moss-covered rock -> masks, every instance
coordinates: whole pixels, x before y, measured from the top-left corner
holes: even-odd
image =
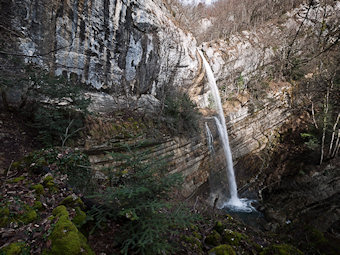
[[[236,255],[236,254],[233,248],[229,245],[223,244],[224,245],[220,245],[212,249],[207,253],[210,255]]]
[[[49,238],[52,242],[51,249],[45,253],[49,254],[58,255],[67,254],[72,255],[85,254],[89,254],[94,255],[94,253],[90,248],[87,243],[86,238],[79,232],[77,228],[72,222],[69,218],[69,214],[65,206],[61,205],[54,209],[52,214],[59,218],[58,219],[54,228],[53,229],[51,234]]]
[[[303,252],[302,252],[293,246],[286,244],[282,244],[278,245],[273,245],[264,249],[260,254],[261,255],[303,255]]]
[[[54,208],[52,212],[53,216],[63,216],[63,215],[68,217],[69,215],[69,214],[65,206],[63,205],[61,205],[59,206],[55,208]]]
[[[9,208],[7,207],[3,207],[5,208],[0,208],[0,227],[6,227],[8,224],[10,220],[9,216],[10,214]]]
[[[22,250],[24,249],[25,245],[25,243],[21,242],[14,242],[16,243],[12,243],[5,247],[0,250],[0,254],[13,255],[17,255],[22,254]]]
[[[228,244],[238,246],[241,240],[248,238],[244,235],[238,232],[229,230],[225,230],[223,234],[222,235],[222,242]]]
[[[43,195],[44,193],[44,188],[42,184],[37,184],[35,185],[34,185],[31,187],[35,192],[37,195]]]
[[[200,240],[193,236],[183,236],[183,239],[185,243],[189,244],[192,248],[192,249],[196,250],[200,250],[201,251],[203,247],[201,242],[200,241]]]
[[[61,205],[63,205],[74,208],[79,207],[82,209],[85,209],[85,206],[82,200],[78,197],[74,195],[70,195],[66,197],[60,204]]]
[[[77,227],[81,227],[86,221],[86,213],[79,208],[81,207],[76,207],[76,214],[74,218],[73,217],[72,221]]]
[[[205,243],[209,245],[216,246],[220,244],[221,244],[221,235],[215,230],[213,230],[211,234],[206,237],[205,242]]]

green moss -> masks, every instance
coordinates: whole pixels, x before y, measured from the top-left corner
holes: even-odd
[[[61,205],[59,206],[55,208],[54,208],[52,212],[53,216],[67,216],[68,218],[69,214],[65,206],[63,205]]]
[[[214,231],[215,230],[220,234],[222,235],[223,234],[225,229],[226,229],[226,225],[225,227],[221,221],[219,221],[217,222],[216,223],[214,227]]]
[[[22,242],[14,242],[16,243],[11,243],[11,244],[5,247],[0,250],[0,254],[13,255],[17,255],[21,254],[23,249],[25,246],[26,245]]]
[[[280,255],[303,255],[303,253],[299,250],[293,246],[286,244],[282,244],[280,245],[273,245],[264,249],[260,254],[261,255],[273,255],[271,254]]]
[[[48,188],[48,189],[51,193],[55,193],[59,190],[58,189],[55,184],[53,180],[53,177],[50,175],[47,176],[43,179],[43,183],[44,187]]]
[[[0,208],[0,227],[6,227],[8,224],[10,220],[9,215],[10,215],[9,208],[5,207],[4,208]]]
[[[216,247],[212,249],[207,253],[210,255],[236,255],[236,254],[233,248],[229,245],[223,244],[225,245],[221,245]]]
[[[59,204],[75,208],[76,207],[80,207],[82,210],[83,208],[84,210],[85,206],[83,202],[80,198],[75,196],[70,195],[68,196]]]
[[[241,240],[246,239],[246,236],[238,232],[229,230],[225,230],[222,236],[222,242],[228,244],[238,246]]]
[[[74,218],[72,220],[73,223],[78,227],[82,226],[85,222],[86,220],[86,213],[79,208],[81,207],[77,207],[76,210],[76,214]]]
[[[69,205],[73,203],[74,199],[72,195],[70,195],[65,198],[63,200],[60,204],[63,205]]]
[[[44,209],[44,208],[43,204],[39,201],[35,201],[33,207],[35,210],[39,210],[39,211]]]
[[[209,245],[216,246],[220,244],[221,244],[221,235],[215,230],[213,230],[211,234],[206,237],[205,242],[205,243]]]
[[[45,184],[46,188],[48,188],[51,193],[55,193],[59,190],[58,189],[55,185],[53,181],[52,181],[50,182],[49,182]]]
[[[26,206],[26,210],[23,214],[19,216],[19,220],[25,224],[31,223],[31,222],[35,221],[38,217],[38,216],[35,210],[32,208],[28,206]]]
[[[44,188],[42,184],[35,184],[37,185],[33,185],[32,188],[36,193],[38,195],[43,195],[44,193]]]
[[[43,180],[43,183],[46,184],[49,182],[53,182],[53,177],[50,175],[46,176]]]
[[[53,210],[53,215],[58,216],[59,218],[49,238],[52,242],[51,249],[46,253],[56,255],[68,254],[72,255],[85,254],[94,254],[94,253],[87,244],[86,238],[78,231],[77,227],[73,224],[69,218],[68,212],[65,206],[61,205]]]
[[[23,163],[20,161],[15,161],[17,162],[13,162],[11,166],[12,169],[18,169],[22,167],[23,167]]]
[[[68,232],[78,232],[77,227],[70,221],[68,216],[66,215],[61,215],[58,220],[50,236],[51,241],[52,240],[55,240],[63,238]]]
[[[24,176],[20,176],[20,177],[13,178],[7,181],[9,183],[17,183],[22,181],[26,178]]]
[[[196,249],[202,250],[202,243],[198,240],[200,239],[198,239],[193,236],[183,236],[183,240],[187,243],[189,244]]]

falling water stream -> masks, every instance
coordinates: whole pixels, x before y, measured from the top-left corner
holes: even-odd
[[[224,114],[218,88],[211,68],[209,64],[200,50],[198,51],[203,61],[210,89],[212,93],[214,101],[218,115],[218,118],[214,117],[219,135],[221,140],[224,152],[227,166],[227,171],[228,181],[229,187],[230,199],[224,203],[223,207],[227,207],[231,210],[238,211],[250,212],[254,209],[251,205],[252,201],[244,198],[240,199],[237,192],[237,187],[233,165],[232,154],[230,149],[228,136]]]

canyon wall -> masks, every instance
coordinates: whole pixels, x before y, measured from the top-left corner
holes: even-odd
[[[86,84],[93,101],[91,108],[94,112],[106,113],[125,108],[152,111],[159,103],[159,99],[165,88],[170,85],[184,88],[201,108],[213,108],[209,99],[209,92],[204,77],[205,72],[196,50],[196,40],[191,34],[178,27],[162,1],[154,0],[86,0],[22,1],[17,0],[2,2],[1,14],[17,37],[17,47],[26,62],[32,62],[52,71],[57,75],[63,75],[70,79]],[[273,40],[267,43],[268,33],[271,39],[280,35],[280,28],[273,26],[261,32],[243,32],[233,36],[227,41],[217,41],[206,43],[200,46],[206,55],[216,76],[217,83],[221,90],[233,156],[235,161],[251,153],[256,153],[265,147],[271,136],[289,117],[290,85],[286,83],[270,84],[266,90],[260,105],[254,105],[247,93],[241,95],[237,90],[244,90],[250,80],[258,75],[266,77],[277,50]],[[203,118],[201,135],[191,139],[173,137],[161,144],[163,151],[160,155],[170,151],[174,152],[174,159],[171,164],[174,171],[182,172],[186,180],[185,193],[189,194],[207,181],[212,172],[223,172],[225,164],[214,122]],[[215,137],[215,154],[211,155],[206,144],[204,124],[206,120]],[[91,155],[94,166],[105,164],[104,150],[96,150]],[[237,181],[244,183],[256,173],[245,173],[245,169],[236,169],[237,175],[243,177]],[[243,79],[239,87],[235,86],[235,80]]]

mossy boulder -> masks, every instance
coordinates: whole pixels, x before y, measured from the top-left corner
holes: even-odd
[[[210,255],[236,255],[236,254],[233,248],[229,245],[223,244],[224,245],[220,245],[212,249],[207,253]]]
[[[0,250],[0,254],[13,255],[17,255],[22,254],[22,252],[25,247],[25,243],[21,242],[14,242],[16,243],[12,243],[5,247]]]
[[[243,240],[247,238],[246,236],[238,232],[229,230],[225,230],[222,235],[222,242],[228,244],[238,246],[241,240]]]
[[[261,253],[260,251],[260,255],[303,255],[303,252],[302,252],[293,246],[286,244],[281,244],[279,245],[273,245],[264,249]]]
[[[212,233],[207,236],[205,240],[205,243],[212,246],[216,246],[220,244],[221,244],[221,235],[215,230],[213,230]]]
[[[60,204],[61,205],[63,205],[74,208],[79,207],[81,209],[85,209],[85,206],[82,200],[78,197],[74,195],[70,195],[66,197]]]
[[[74,218],[73,217],[72,221],[77,227],[81,227],[86,221],[86,213],[79,208],[81,207],[76,207],[76,214]]]
[[[42,184],[37,184],[35,185],[34,185],[31,187],[35,192],[37,195],[43,195],[44,193],[44,188]]]
[[[200,240],[193,236],[183,236],[183,238],[184,242],[188,244],[193,248],[196,250],[202,250],[203,247],[201,242],[200,241]]]
[[[0,208],[0,227],[6,227],[8,224],[10,220],[10,216],[9,218],[10,212],[8,207],[3,207],[5,208]]]
[[[52,212],[53,216],[63,216],[63,215],[68,217],[69,215],[69,214],[66,207],[63,205],[61,205],[59,206],[55,208],[54,208]]]
[[[69,214],[65,206],[62,205],[57,207],[53,211],[53,216],[54,214],[58,219],[55,226],[52,231],[51,236],[50,234],[49,238],[52,242],[50,250],[46,252],[48,254],[59,255],[67,254],[72,255],[85,254],[89,254],[94,255],[94,253],[90,248],[87,243],[86,239],[78,230],[76,226],[72,222],[69,218]]]

